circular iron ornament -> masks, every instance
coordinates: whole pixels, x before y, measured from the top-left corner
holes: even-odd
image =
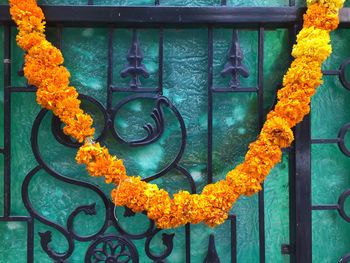
[[[125,237],[123,236],[119,236],[111,234],[103,236],[92,243],[89,247],[86,253],[85,258],[85,263],[98,263],[102,262],[109,263],[139,263],[139,258],[137,250],[134,244]]]
[[[59,118],[53,115],[52,120],[51,129],[54,136],[57,141],[63,145],[72,148],[79,148],[82,144],[75,141],[69,136],[68,136],[63,132],[62,127],[63,123],[61,122]],[[103,129],[100,135],[96,140],[98,142],[102,141],[105,137],[107,133],[108,128],[107,124],[108,120],[108,116],[107,111],[103,104],[97,100],[91,97],[86,95],[81,94],[80,93],[79,98],[82,102],[84,100],[89,102],[95,105],[102,112],[104,124]]]
[[[338,203],[338,211],[341,217],[346,221],[350,223],[350,216],[346,213],[345,208],[344,209],[346,199],[350,196],[350,189],[347,189],[347,190],[343,192],[339,198]]]
[[[339,69],[339,77],[340,81],[345,88],[350,91],[350,83],[346,78],[345,72],[346,68],[350,63],[350,58],[348,58],[348,59],[344,61],[341,65]]]
[[[350,263],[350,253],[348,254],[347,254],[341,258],[338,262],[339,263]]]
[[[344,154],[349,157],[350,157],[350,151],[345,144],[345,137],[350,128],[350,123],[346,123],[341,129],[338,135],[338,145],[343,154]]]

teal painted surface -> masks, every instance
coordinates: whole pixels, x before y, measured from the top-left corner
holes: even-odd
[[[14,262],[23,263],[27,262],[26,259],[26,248],[27,242],[25,238],[27,234],[26,223],[20,222],[0,222],[1,243],[0,250],[0,262]],[[10,250],[13,253],[9,253]]]
[[[181,164],[189,170],[199,190],[205,185],[207,152],[207,28],[189,28],[185,29],[166,29],[164,33],[164,93],[178,109],[184,118],[188,134],[188,142]],[[255,94],[215,94],[214,99],[214,143],[213,156],[214,180],[220,180],[232,168],[242,160],[249,144],[258,135],[257,112],[257,98]],[[86,29],[70,28],[63,31],[63,50],[66,65],[72,73],[71,83],[82,93],[92,96],[105,104],[106,100],[107,66],[107,29]],[[104,210],[101,200],[93,192],[83,188],[70,185],[54,179],[44,172],[39,172],[30,185],[30,199],[36,209],[44,216],[57,223],[64,224],[75,207],[96,202],[98,213],[93,218],[82,215],[75,226],[79,234],[91,234],[102,226]],[[11,113],[12,120],[11,215],[28,215],[21,199],[21,187],[25,176],[36,164],[30,145],[30,130],[40,107],[36,104],[34,94],[13,93]],[[270,174],[265,185],[266,262],[288,262],[290,257],[281,255],[281,244],[289,242],[288,159],[284,154],[283,161]],[[110,136],[106,143],[113,153],[124,159],[129,174],[138,174],[145,177],[158,171],[173,159],[179,147],[180,131],[175,117],[166,110],[166,131],[160,140],[151,145],[139,148],[132,148],[116,143]],[[335,203],[338,197],[350,184],[349,159],[343,156],[337,146],[314,146],[312,150],[313,203]],[[312,119],[313,138],[334,138],[340,129],[350,118],[348,109],[350,95],[341,85],[336,77],[328,77],[313,100]],[[350,228],[335,212],[313,212],[313,246],[314,262],[335,262],[348,251]],[[40,127],[39,139],[40,151],[45,161],[55,170],[67,176],[96,184],[108,194],[112,188],[101,179],[89,177],[82,166],[76,165],[74,161],[75,151],[65,147],[56,142],[50,130],[51,113],[47,115]],[[280,83],[289,61],[288,34],[284,29],[265,32],[264,91],[264,108],[266,113],[273,103],[275,90]],[[237,214],[238,263],[255,263],[259,260],[257,195],[250,198],[241,198],[231,212]],[[214,233],[221,262],[230,262],[230,228],[227,222],[213,230],[203,225],[191,226],[191,258],[193,263],[202,262],[206,255],[209,234]],[[25,262],[26,225],[19,223],[0,223],[0,262],[12,262],[15,254],[18,262]],[[142,124],[150,120],[149,114],[154,105],[145,99],[124,106],[115,124],[122,135],[129,139],[142,137]],[[150,78],[142,81],[143,87],[156,87],[158,74],[158,30],[140,30],[140,43],[145,56],[143,61],[150,73]],[[245,55],[244,64],[250,69],[250,77],[240,80],[243,87],[255,86],[257,81],[257,32],[242,30],[239,34],[241,46]],[[214,83],[218,86],[226,86],[230,79],[219,76],[225,62],[231,39],[231,29],[214,29]],[[127,29],[116,29],[114,36],[114,85],[126,87],[130,80],[120,78],[119,73],[126,62],[125,56],[130,45],[132,33]],[[334,53],[325,65],[325,69],[336,69],[349,54],[349,46],[344,39],[350,37],[345,29],[333,34]],[[189,190],[188,181],[174,170],[155,182],[172,193],[182,189]],[[185,262],[185,237],[184,228],[164,231],[175,234],[173,251],[167,262]],[[124,218],[122,209],[117,209],[117,215],[124,228],[135,233],[141,233],[149,225],[144,215],[138,215],[132,218]],[[16,74],[22,63],[23,52],[12,43],[12,82],[14,86],[23,86],[25,81]],[[35,221],[35,232],[52,230],[54,248],[64,252],[68,244],[59,233]],[[288,5],[287,1],[240,1],[229,1],[229,5],[252,5],[265,6]],[[163,1],[162,5],[219,5],[218,1]],[[39,236],[35,233],[35,262],[52,262],[41,249]],[[76,242],[76,249],[69,262],[81,262],[89,244]],[[85,102],[82,106],[93,115],[98,134],[102,126],[102,115],[91,105]],[[144,240],[135,241],[142,262],[151,262],[146,256],[144,250]],[[121,5],[153,5],[154,1],[136,1],[112,1]],[[47,4],[85,4],[86,1],[46,0]],[[164,250],[160,235],[151,244],[153,252]],[[49,38],[55,42],[55,30],[49,29]],[[113,98],[114,105],[125,96],[117,94]],[[0,175],[3,179],[3,161],[0,157]],[[0,122],[1,136],[3,131],[3,117],[0,112]],[[3,213],[3,199],[0,197],[0,213]],[[110,4],[113,2],[100,0],[96,4]],[[3,87],[0,91],[0,103],[3,104]],[[0,58],[3,58],[3,48],[0,40]],[[0,179],[0,195],[2,196],[3,183]],[[0,71],[0,82],[3,77],[2,65]],[[0,147],[4,143],[0,135]],[[0,36],[2,41],[3,31],[1,27]],[[117,232],[112,227],[109,232]]]

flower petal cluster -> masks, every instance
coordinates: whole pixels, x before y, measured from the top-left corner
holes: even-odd
[[[19,32],[16,38],[18,45],[26,51],[25,59],[24,74],[30,84],[37,87],[37,102],[43,107],[53,111],[54,114],[60,118],[62,122],[66,124],[63,130],[65,134],[70,136],[82,143],[85,139],[94,135],[94,128],[92,128],[93,121],[90,115],[86,114],[81,110],[77,92],[74,87],[68,87],[70,74],[66,68],[62,66],[64,60],[61,52],[48,41],[46,40],[44,32],[45,28],[44,14],[41,9],[37,4],[35,0],[10,0],[10,12],[13,19],[16,22]]]
[[[90,175],[98,177],[105,177],[106,183],[112,183],[117,185],[111,194],[112,200],[117,206],[126,206],[136,213],[146,211],[149,218],[155,221],[159,228],[171,228],[190,223],[195,224],[203,222],[212,227],[222,223],[226,220],[231,207],[241,195],[251,196],[262,189],[261,185],[272,168],[281,160],[282,148],[289,147],[294,139],[291,128],[298,124],[310,110],[310,100],[317,88],[322,82],[322,73],[321,68],[322,62],[331,54],[330,37],[330,31],[336,29],[339,23],[338,11],[344,5],[344,0],[307,0],[308,9],[304,17],[304,25],[297,37],[297,42],[293,48],[292,54],[295,59],[283,79],[283,88],[278,91],[278,101],[275,107],[267,116],[266,121],[256,141],[251,143],[244,161],[226,175],[227,179],[205,186],[201,194],[191,194],[186,191],[181,191],[171,196],[164,189],[159,189],[157,185],[145,182],[140,177],[127,175],[123,161],[110,154],[107,148],[93,141],[94,130],[92,127],[93,119],[81,109],[78,94],[74,87],[69,86],[70,75],[67,69],[62,65],[64,61],[61,52],[46,40],[44,15],[35,0],[10,0],[10,11],[13,19],[18,26],[19,32],[16,39],[19,46],[26,51],[24,73],[29,82],[37,87],[37,102],[43,107],[50,110],[65,123],[64,133],[83,143],[76,156],[77,163],[85,164]]]

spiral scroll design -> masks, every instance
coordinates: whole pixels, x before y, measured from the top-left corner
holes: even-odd
[[[75,242],[92,242],[86,253],[85,262],[138,262],[138,252],[131,240],[146,238],[145,248],[146,253],[151,259],[162,260],[169,256],[173,248],[173,235],[163,233],[162,237],[165,250],[161,255],[154,254],[150,248],[150,242],[160,230],[155,228],[154,223],[150,220],[149,226],[141,234],[130,233],[123,227],[114,213],[114,206],[108,196],[96,185],[80,180],[67,177],[48,164],[40,151],[38,136],[39,137],[40,126],[49,112],[43,108],[36,117],[33,124],[31,134],[31,145],[34,156],[38,164],[25,178],[22,187],[22,195],[23,201],[31,216],[47,226],[54,229],[66,239],[68,246],[65,252],[56,252],[51,244],[53,233],[49,230],[38,233],[42,248],[48,256],[57,262],[65,262],[72,254],[75,248]],[[115,139],[131,147],[140,147],[151,144],[160,139],[165,130],[165,119],[164,108],[168,108],[178,121],[181,135],[181,144],[175,157],[168,165],[159,172],[145,178],[146,181],[152,181],[166,174],[173,169],[183,174],[189,183],[192,193],[196,192],[195,183],[189,172],[179,164],[186,146],[186,128],[181,115],[174,105],[165,96],[149,94],[137,94],[125,98],[110,110],[106,109],[103,104],[87,95],[80,95],[80,99],[94,105],[96,109],[103,114],[103,126],[97,140],[103,144],[109,130]],[[104,221],[101,227],[94,233],[87,236],[80,235],[74,228],[74,223],[77,217],[81,214],[87,215],[92,221],[96,215],[96,203],[89,203],[78,206],[69,214],[66,225],[61,225],[47,218],[34,208],[29,195],[30,184],[35,176],[49,176],[68,184],[88,189],[96,194],[101,200],[105,210]],[[150,115],[155,124],[146,123],[143,128],[148,132],[146,137],[132,141],[128,141],[120,136],[113,124],[121,108],[128,103],[137,100],[145,100],[155,101],[155,105]],[[51,132],[58,143],[65,147],[77,149],[80,145],[65,135],[62,130],[62,123],[54,116],[51,121]],[[113,226],[121,236],[105,234],[108,226]],[[135,215],[126,209],[123,216],[127,218]]]

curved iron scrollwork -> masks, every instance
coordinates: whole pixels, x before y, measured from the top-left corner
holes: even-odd
[[[345,137],[348,132],[350,128],[350,123],[347,123],[341,128],[339,133],[338,136],[338,145],[343,154],[349,157],[350,157],[350,151],[347,147],[345,143]]]
[[[339,68],[339,79],[343,86],[348,90],[350,90],[350,83],[346,78],[346,68],[350,63],[350,58],[349,58],[343,62]]]
[[[148,257],[153,260],[157,262],[159,262],[165,259],[169,256],[173,249],[173,242],[174,234],[169,234],[163,233],[162,236],[162,240],[164,247],[165,245],[165,250],[160,254],[156,254],[151,251],[150,246],[152,239],[162,230],[158,229],[156,229],[147,237],[145,245],[146,250],[145,250]]]
[[[38,140],[40,126],[48,111],[44,109],[39,112],[32,126],[31,139],[32,150],[38,164],[25,178],[22,187],[22,193],[23,201],[31,216],[44,224],[58,231],[66,239],[68,246],[65,252],[58,252],[53,249],[51,245],[53,232],[49,231],[39,233],[41,246],[48,256],[57,262],[65,262],[72,254],[75,247],[74,242],[92,242],[89,247],[86,253],[85,262],[138,262],[138,253],[131,240],[146,238],[145,250],[147,255],[155,260],[162,260],[169,256],[173,248],[173,234],[163,234],[162,239],[166,249],[161,255],[156,255],[152,253],[149,245],[152,239],[162,230],[156,229],[154,224],[151,220],[147,229],[142,233],[137,234],[131,233],[124,229],[114,214],[114,206],[107,195],[99,188],[91,183],[67,177],[56,171],[46,163],[40,152]],[[40,214],[40,211],[35,210],[30,200],[29,193],[29,185],[35,176],[50,176],[63,182],[88,189],[97,194],[102,202],[105,210],[105,216],[104,221],[99,230],[92,234],[87,236],[83,236],[77,233],[74,228],[74,222],[77,216],[82,213],[93,218],[96,214],[96,203],[81,205],[74,209],[68,217],[66,226],[58,224]],[[186,140],[186,130],[184,122],[179,112],[166,97],[158,95],[137,94],[126,98],[120,102],[108,113],[107,109],[100,103],[91,97],[84,95],[80,95],[80,98],[94,104],[98,110],[102,112],[104,119],[104,126],[98,140],[103,143],[109,129],[114,131],[114,137],[122,140],[112,124],[120,108],[128,102],[139,99],[150,99],[156,102],[151,115],[156,125],[146,124],[145,129],[149,132],[147,137],[140,140],[128,143],[128,145],[138,147],[152,143],[156,141],[160,138],[164,131],[165,116],[163,111],[163,107],[169,108],[179,122],[181,135],[182,136],[180,149],[176,156],[166,168],[154,175],[149,176],[145,180],[150,181],[166,174],[173,168],[183,174],[187,179],[190,185],[192,192],[196,192],[195,184],[189,172],[183,167],[179,163],[185,148]],[[72,148],[78,148],[79,144],[73,141],[65,135],[62,130],[62,123],[54,116],[51,122],[51,130],[55,138],[61,145]],[[122,236],[104,234],[109,226],[113,225]],[[130,217],[136,215],[126,208],[124,217]]]
[[[345,203],[347,198],[349,198],[350,194],[350,189],[345,190],[340,196],[338,200],[338,211],[340,215],[343,219],[349,223],[350,223],[350,216],[345,210]]]
[[[339,263],[349,263],[350,261],[350,253],[346,255],[341,258],[338,262]]]
[[[112,111],[111,119],[114,121],[119,110],[126,104],[136,100],[145,99],[150,99],[156,101],[156,105],[151,114],[151,116],[154,121],[155,125],[153,125],[150,123],[145,124],[143,127],[147,134],[144,138],[132,141],[128,141],[121,136],[115,128],[114,125],[111,125],[111,130],[114,137],[118,140],[131,146],[136,146],[147,145],[157,141],[160,138],[164,131],[164,113],[162,107],[164,105],[171,109],[174,113],[178,119],[181,124],[183,123],[182,117],[176,109],[170,102],[166,97],[156,95],[152,95],[146,94],[142,95],[136,94],[138,95],[130,96],[122,100],[116,105]],[[181,128],[185,128],[182,125]]]

